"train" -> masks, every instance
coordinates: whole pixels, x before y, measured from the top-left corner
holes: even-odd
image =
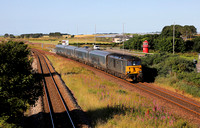
[[[88,65],[104,71],[108,73],[126,80],[131,81],[142,81],[143,79],[142,69],[141,60],[139,57],[128,55],[122,54],[99,50],[90,49],[67,45],[56,45],[56,46],[55,50],[56,54],[64,56],[68,58],[70,58]]]

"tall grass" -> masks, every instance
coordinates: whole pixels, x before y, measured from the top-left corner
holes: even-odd
[[[163,87],[181,94],[194,99],[198,101],[200,101],[200,89],[197,85],[196,87],[193,83],[185,82],[187,81],[183,80],[178,79],[176,75],[168,75],[165,77],[156,77],[155,84],[156,82],[158,86],[159,85]]]
[[[60,58],[52,56],[48,56],[55,68],[57,72],[61,74],[62,78],[73,93],[79,104],[82,108],[89,116],[92,122],[92,127],[104,128],[108,128],[112,127],[116,128],[129,127],[163,127],[184,127],[182,126],[191,127],[196,127],[190,124],[186,121],[165,110],[163,106],[162,106],[155,100],[150,100],[138,94],[131,91],[125,89],[120,85],[108,80],[102,78],[93,72],[82,67],[78,64],[67,59]]]

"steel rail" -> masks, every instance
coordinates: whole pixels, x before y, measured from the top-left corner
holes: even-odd
[[[56,83],[51,72],[47,63],[45,59],[46,57],[44,59],[44,55],[37,51],[41,56],[43,58],[49,72],[53,82],[55,86],[61,100],[67,114],[71,123],[72,127],[75,128],[74,122],[73,121],[69,113],[68,108],[65,102],[63,97],[62,96],[61,92],[60,92]]]
[[[135,84],[131,84],[135,86],[136,86],[141,89],[152,94],[157,96],[170,102],[177,105],[177,106],[182,107],[182,108],[192,112],[200,117],[200,113],[196,112],[197,111],[191,110],[191,109],[184,106],[176,102],[173,102],[175,101],[168,99],[170,98],[165,98],[165,97],[155,93],[146,89],[139,86]],[[162,92],[161,91],[161,93],[162,93]]]
[[[123,79],[115,76],[106,72],[93,67],[91,68],[95,68],[94,69],[108,75],[112,77],[122,81],[130,85],[132,85],[140,89],[150,93],[157,96],[170,102],[177,105],[177,106],[182,107],[182,108],[192,112],[200,117],[200,113],[197,112],[186,107],[171,100],[162,96],[152,92],[137,85],[129,82],[129,81]],[[191,103],[190,101],[189,104]],[[197,106],[199,107],[198,104]],[[163,93],[162,91],[161,93]],[[198,120],[200,120],[199,118]]]
[[[139,84],[141,84],[145,86],[149,86],[148,87],[163,93],[169,95],[178,99],[184,102],[186,102],[195,106],[199,108],[200,108],[200,106],[183,98],[179,97],[164,91],[153,87],[146,83],[145,84],[140,82]]]
[[[200,117],[200,113],[196,112],[197,111],[191,110],[191,109],[186,107],[171,100],[162,96],[157,94],[150,91],[135,84],[131,83],[128,81],[123,79],[110,74],[101,70],[94,68],[94,69],[99,71],[105,74],[107,74],[112,77],[116,78],[130,85],[132,85],[140,89],[150,93],[161,98],[166,100],[172,103],[177,105],[178,106],[191,112],[192,112]],[[191,102],[187,102],[190,104],[191,104]],[[199,107],[198,104],[197,107]],[[158,91],[160,92],[159,89]],[[162,91],[161,93],[163,93]],[[199,118],[198,120],[200,120]],[[193,106],[193,103],[192,104]]]
[[[47,87],[45,79],[43,75],[44,74],[43,71],[41,61],[38,54],[34,54],[37,56],[39,62],[42,75],[42,78],[45,92],[47,99],[48,106],[49,110],[50,114],[49,112],[50,115],[52,127],[55,128],[54,121],[52,113],[52,109],[50,105],[50,101],[47,89]],[[35,53],[34,50],[33,53]]]

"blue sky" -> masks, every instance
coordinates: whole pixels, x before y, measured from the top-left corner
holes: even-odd
[[[127,33],[137,33],[152,32],[161,31],[164,26],[173,24],[186,25],[194,25],[199,33],[200,29],[200,0],[0,0],[1,5],[0,10],[1,14],[0,19],[0,35],[4,35],[6,33],[17,35],[17,34],[30,33],[41,33],[60,32],[64,33],[77,34],[77,27],[78,29],[78,34],[91,34],[95,33],[95,23],[96,25],[96,33],[108,33],[112,32],[118,33],[122,33],[124,23],[124,31]]]

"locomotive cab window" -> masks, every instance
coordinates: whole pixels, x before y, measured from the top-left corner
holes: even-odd
[[[127,66],[137,65],[141,65],[141,61],[128,61],[127,64]]]
[[[133,61],[133,65],[141,65],[141,61]]]
[[[132,61],[128,61],[127,66],[132,66]]]

